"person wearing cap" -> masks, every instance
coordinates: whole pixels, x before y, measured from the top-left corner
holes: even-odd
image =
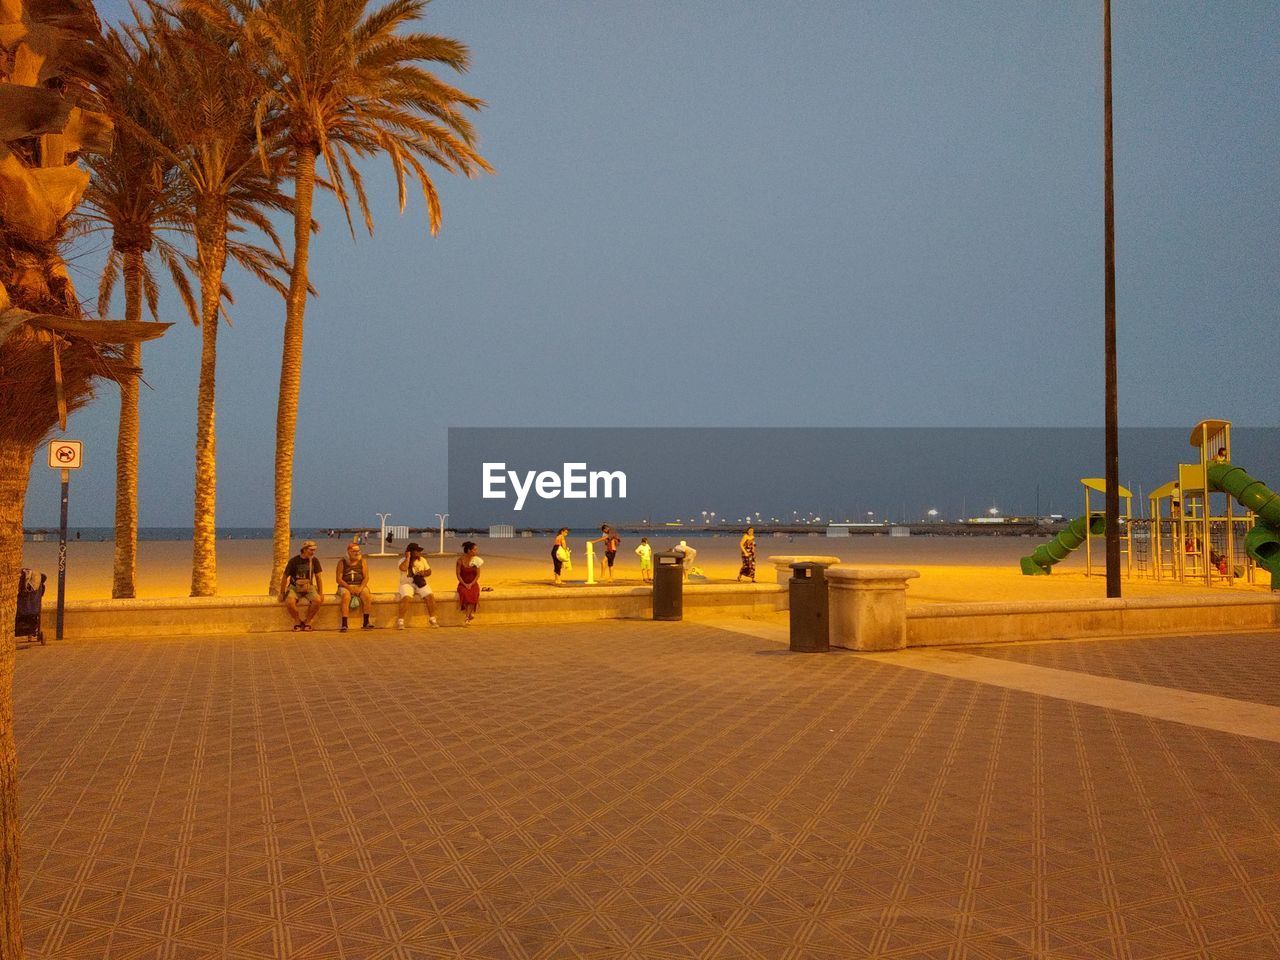
[[[407,545],[404,557],[398,567],[400,575],[398,617],[396,623],[396,629],[404,629],[406,616],[411,598],[418,597],[425,601],[430,623],[433,627],[439,626],[435,613],[435,604],[433,592],[427,581],[432,569],[423,554],[423,548],[414,541]]]
[[[298,555],[290,559],[286,565],[279,589],[279,600],[284,603],[294,622],[293,631],[310,631],[314,629],[311,624],[324,601],[321,579],[321,563],[316,557],[317,543],[312,540],[305,540]],[[306,600],[308,605],[304,616],[299,612],[299,600]]]
[[[359,608],[363,615],[362,629],[374,629],[370,616],[373,605],[369,571],[367,560],[362,556],[359,544],[353,540],[346,548],[346,556],[339,560],[335,571],[336,587],[340,618],[340,632],[348,631],[348,617],[353,609]]]

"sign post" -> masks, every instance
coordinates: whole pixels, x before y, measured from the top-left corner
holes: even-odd
[[[82,441],[61,439],[50,441],[48,449],[48,461],[50,468],[61,470],[61,491],[56,622],[55,639],[63,640],[67,554],[69,482],[70,471],[82,467]]]

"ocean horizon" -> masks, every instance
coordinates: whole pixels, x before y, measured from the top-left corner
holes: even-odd
[[[192,541],[193,527],[139,527],[138,540],[143,542]],[[68,526],[68,541],[91,542],[109,542],[114,540],[114,526]],[[273,533],[272,527],[224,527],[217,530],[217,540],[271,540]],[[358,528],[344,527],[340,528],[294,527],[290,532],[294,539],[341,540]],[[727,529],[706,530],[687,527],[653,526],[654,534],[685,537],[713,537],[738,536],[737,530]],[[24,541],[43,542],[58,539],[58,527],[24,527]],[[413,537],[438,536],[438,527],[411,527]],[[598,529],[570,529],[570,535],[575,538],[595,536],[599,533]],[[376,541],[380,527],[364,528],[371,541]],[[825,533],[825,524],[814,526],[813,533]],[[336,531],[333,536],[329,536],[330,530]]]

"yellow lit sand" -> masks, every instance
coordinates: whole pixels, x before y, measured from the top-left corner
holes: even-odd
[[[758,580],[771,583],[775,574],[764,558],[774,554],[811,554],[840,556],[845,562],[913,567],[922,577],[911,582],[907,599],[912,603],[1042,600],[1106,596],[1102,576],[1085,577],[1082,550],[1057,567],[1049,577],[1023,577],[1017,560],[1045,539],[1016,537],[912,537],[862,536],[840,539],[801,536],[792,538],[760,538]],[[545,585],[551,583],[550,541],[545,539],[478,540],[485,561],[481,583],[500,590],[506,587]],[[138,596],[145,598],[178,597],[189,595],[191,548],[190,542],[143,542],[139,544]],[[221,596],[266,595],[270,563],[270,541],[223,540],[218,543],[218,583]],[[71,542],[68,547],[68,598],[73,599],[108,598],[111,586],[112,543]],[[739,566],[736,536],[693,540],[699,565],[713,581],[732,582]],[[1223,586],[1184,585],[1136,578],[1124,582],[1125,596],[1185,595],[1227,589]],[[24,563],[49,575],[49,597],[54,594],[57,565],[57,543],[25,543]],[[625,536],[615,575],[618,584],[640,584],[638,562],[633,551],[640,537]],[[390,591],[397,581],[396,558],[372,559],[373,589]],[[430,557],[435,571],[431,581],[437,593],[454,590],[453,556]],[[331,592],[333,567],[344,546],[344,540],[321,540],[319,553],[325,570],[324,585]],[[567,577],[573,587],[586,578],[583,540],[573,541],[574,570]],[[1236,589],[1265,592],[1270,578],[1260,571],[1258,585],[1240,585]],[[661,535],[650,540],[659,551],[673,546],[677,538]],[[438,539],[424,536],[421,541],[430,550],[438,547]],[[445,546],[456,550],[459,541],[451,538]]]

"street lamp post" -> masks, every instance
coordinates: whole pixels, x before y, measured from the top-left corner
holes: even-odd
[[[1105,318],[1104,322],[1105,410],[1105,520],[1106,596],[1118,599],[1121,595],[1120,567],[1118,416],[1116,333],[1115,240],[1113,157],[1111,23],[1111,0],[1103,0],[1104,132],[1104,226]]]
[[[440,553],[442,556],[445,552],[444,546],[445,532],[445,525],[449,515],[448,513],[443,514],[437,513],[434,515],[439,519]]]

